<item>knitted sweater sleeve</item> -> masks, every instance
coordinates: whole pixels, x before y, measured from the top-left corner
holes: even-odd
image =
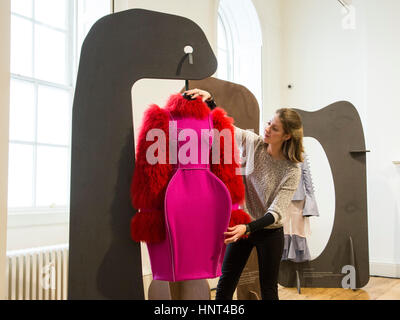
[[[259,143],[262,142],[263,138],[250,129],[246,130],[245,130],[233,125],[235,134],[235,139],[237,143],[238,148],[245,151],[250,148],[248,147],[250,146],[254,146]]]
[[[299,183],[301,174],[301,168],[298,166],[294,166],[289,170],[283,179],[277,191],[273,201],[269,208],[267,212],[271,213],[275,219],[275,223],[280,222],[286,217],[286,212],[287,210]]]
[[[252,233],[259,230],[263,229],[263,228],[272,224],[275,222],[275,217],[269,212],[267,212],[264,216],[260,218],[249,223],[250,232]]]

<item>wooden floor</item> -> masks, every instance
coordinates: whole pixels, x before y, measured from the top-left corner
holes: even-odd
[[[296,288],[286,288],[279,285],[279,296],[280,300],[400,300],[400,279],[377,277],[371,277],[367,285],[361,289],[356,290],[337,288],[301,288],[301,293],[299,294]],[[215,299],[215,289],[212,292],[212,299]]]

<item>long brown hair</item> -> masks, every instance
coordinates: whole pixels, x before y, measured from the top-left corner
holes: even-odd
[[[284,130],[286,134],[290,134],[291,138],[285,141],[282,146],[282,150],[284,155],[286,159],[294,163],[304,162],[303,154],[304,150],[303,143],[303,126],[301,118],[299,114],[295,110],[288,108],[281,108],[276,111],[279,117],[282,124]]]

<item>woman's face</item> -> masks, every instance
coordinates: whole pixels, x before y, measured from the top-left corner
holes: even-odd
[[[286,134],[285,134],[282,123],[281,122],[278,114],[275,114],[273,118],[269,121],[266,123],[264,133],[264,142],[268,144],[275,145],[279,145],[290,138],[290,135]]]

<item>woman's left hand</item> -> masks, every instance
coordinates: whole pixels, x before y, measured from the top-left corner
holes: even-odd
[[[194,99],[198,97],[199,96],[201,96],[203,101],[208,100],[210,97],[211,99],[211,94],[208,92],[204,90],[199,89],[195,88],[197,89],[188,90],[183,93],[185,93],[189,95],[192,95],[192,99]]]
[[[240,224],[233,227],[229,227],[227,232],[224,233],[225,236],[232,236],[230,237],[225,239],[225,244],[227,244],[235,242],[241,238],[245,233],[246,231],[246,227],[244,224]]]

